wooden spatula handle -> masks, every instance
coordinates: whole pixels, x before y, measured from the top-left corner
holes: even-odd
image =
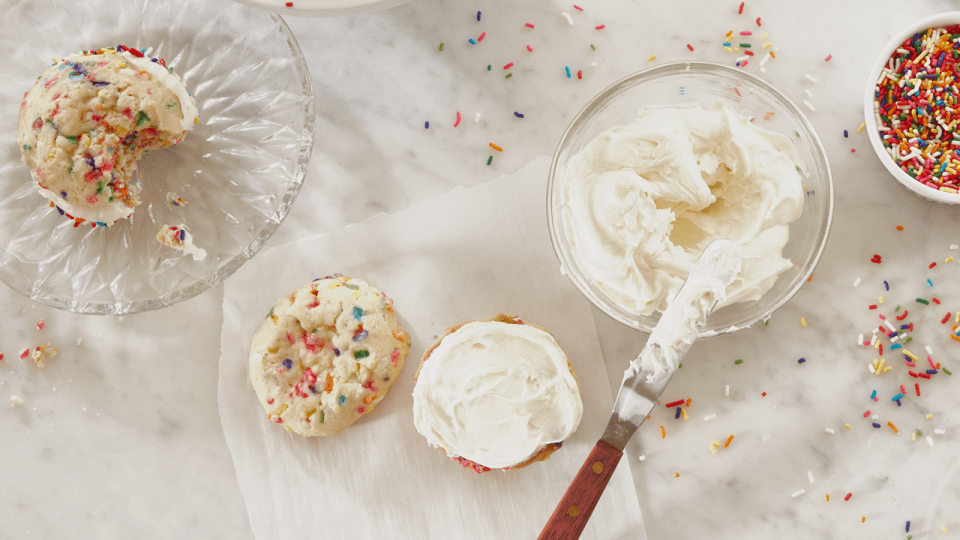
[[[579,538],[616,467],[624,453],[601,439],[595,446],[580,469],[544,528],[537,540],[575,540]]]

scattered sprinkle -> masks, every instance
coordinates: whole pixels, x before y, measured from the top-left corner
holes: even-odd
[[[797,497],[801,495],[805,494],[805,489],[800,489],[792,494],[792,497],[796,498]]]
[[[716,414],[711,414],[704,417],[704,421],[708,421],[712,420],[716,418]]]
[[[455,122],[453,126],[457,128],[461,121],[461,115],[460,111],[457,111],[456,114],[456,118]]]
[[[833,429],[829,428],[825,428],[825,432],[829,433],[830,434],[835,434],[835,431]]]
[[[601,24],[597,26],[596,25],[595,30],[601,30],[605,28],[605,24]]]
[[[573,25],[574,23],[572,18],[568,13],[564,12],[561,13],[561,14],[567,21],[569,25]]]
[[[807,80],[813,83],[817,83],[818,82],[816,78],[815,78],[809,74],[805,74],[804,77]]]
[[[739,365],[743,363],[743,361],[742,359],[738,359],[733,362],[737,365]]]
[[[663,425],[660,426],[661,438],[664,439],[665,439],[665,429]]]
[[[825,59],[825,61],[830,61],[832,58],[832,54],[828,54],[828,55]]]
[[[844,498],[844,501],[850,501],[848,500],[852,497],[852,493],[847,493]]]
[[[499,152],[503,152],[503,148],[491,142],[489,145],[490,147]]]

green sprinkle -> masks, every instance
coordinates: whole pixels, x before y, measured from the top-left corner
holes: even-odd
[[[591,49],[595,51],[596,49],[596,47],[592,44],[590,44]]]
[[[913,340],[912,336],[908,336],[903,342],[903,344],[906,344]]]
[[[64,136],[64,138],[68,140],[74,144],[79,144],[78,142],[78,138],[75,136]]]
[[[916,301],[917,302],[925,305],[929,305],[929,301],[926,300],[921,298],[917,298]]]
[[[488,157],[487,163],[488,167],[492,162],[493,157],[492,155]]]
[[[487,68],[488,71],[490,71],[492,67],[491,65],[488,65]]]
[[[768,326],[770,321],[770,319],[769,318],[764,321],[764,326]]]
[[[683,367],[682,363],[679,363],[678,368],[678,369]]]
[[[30,150],[33,148],[29,145],[24,144],[23,147],[24,150]]]
[[[355,359],[360,359],[365,358],[369,356],[369,351],[366,349],[361,349],[356,351],[355,350],[354,355]]]
[[[444,44],[442,41],[439,46],[439,51],[443,51],[444,49]]]
[[[739,365],[743,363],[743,359],[737,359],[735,362],[736,365]]]
[[[941,367],[941,370],[949,375],[953,375],[951,374],[953,373],[946,368]]]
[[[68,174],[72,174],[73,170],[73,167],[72,166],[68,168]]]
[[[922,437],[923,435],[922,431],[918,429],[915,430],[915,431],[917,435]]]
[[[338,402],[341,406],[342,405],[344,404],[346,400],[346,396],[344,395],[340,395],[338,399]]]
[[[171,108],[176,105],[176,102],[172,102],[167,104],[166,105],[166,106],[168,109]]]
[[[325,417],[324,411],[320,411],[321,413],[321,417],[320,422],[323,423],[324,423]]]
[[[148,115],[142,110],[137,113],[135,118],[137,122],[137,126],[139,126],[144,122],[148,120]]]
[[[507,73],[509,74],[505,75],[505,78],[511,78],[513,74],[511,73]]]
[[[106,184],[104,181],[98,181],[97,186],[96,193],[98,194],[102,193],[103,190]]]
[[[351,284],[345,284],[344,286],[347,288],[354,290],[359,290],[359,288],[357,285]]]
[[[751,44],[747,43],[741,43],[738,45],[742,48],[751,48]]]
[[[274,311],[272,307],[269,312],[264,319],[272,317],[274,315]]]
[[[899,311],[901,307],[902,306],[898,305],[895,308],[895,313]]]

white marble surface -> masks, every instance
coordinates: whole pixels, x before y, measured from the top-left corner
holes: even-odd
[[[564,3],[416,1],[384,12],[338,19],[289,19],[310,65],[317,101],[317,140],[306,184],[290,216],[270,243],[275,245],[318,232],[331,232],[382,212],[393,213],[461,186],[475,185],[518,170],[537,156],[551,154],[567,122],[592,95],[620,77],[658,62],[689,59],[734,62],[720,44],[727,30],[766,32],[779,51],[762,76],[798,102],[808,99],[818,110],[807,113],[828,149],[835,181],[837,210],[830,240],[813,280],[765,326],[696,344],[664,398],[693,398],[687,422],[660,408],[632,441],[628,453],[649,538],[767,537],[906,538],[905,520],[915,538],[951,538],[960,534],[960,490],[959,393],[954,378],[942,375],[922,383],[918,399],[902,364],[886,353],[895,370],[877,377],[866,370],[876,354],[854,343],[878,322],[867,306],[884,294],[884,308],[903,303],[917,324],[915,354],[928,343],[945,366],[960,366],[960,347],[938,322],[947,310],[960,311],[956,263],[942,263],[960,241],[956,209],[925,204],[892,181],[871,152],[864,134],[858,134],[865,77],[880,46],[910,21],[958,7],[953,1],[801,2],[752,1],[737,15],[738,2],[679,2],[578,1],[583,13]],[[111,319],[60,313],[0,290],[0,398],[0,538],[253,538],[216,407],[222,286],[190,301],[158,312]],[[612,389],[645,338],[594,312]],[[50,342],[61,352],[43,371],[17,358],[21,348]],[[910,385],[901,408],[889,401],[898,384]],[[934,294],[944,302],[942,306],[920,306],[913,298]],[[730,447],[711,455],[708,444],[736,435]],[[868,408],[879,415],[877,430],[861,414]],[[23,398],[21,406],[5,405],[8,394]],[[912,443],[909,432],[919,427],[925,436]],[[881,266],[869,262],[875,252],[884,256]],[[515,61],[510,80],[501,66]],[[576,23],[570,27],[559,12],[568,12]],[[349,537],[350,531],[331,531],[331,537]],[[483,43],[468,44],[486,31]],[[464,117],[454,129],[456,110]]]

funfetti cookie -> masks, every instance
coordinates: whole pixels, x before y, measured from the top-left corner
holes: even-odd
[[[269,419],[301,435],[310,436],[332,435],[341,431],[374,409],[397,379],[409,350],[410,337],[397,323],[392,299],[360,279],[336,275],[315,281],[280,299],[269,312],[253,339],[249,359],[249,377]]]
[[[65,216],[79,223],[86,222],[104,226],[129,216],[140,202],[139,195],[141,188],[134,174],[138,161],[145,152],[179,143],[198,120],[195,103],[178,76],[165,66],[162,59],[153,58],[134,48],[120,47],[83,51],[57,62],[39,77],[33,88],[26,92],[20,106],[18,132],[18,142],[23,158],[43,196]]]

